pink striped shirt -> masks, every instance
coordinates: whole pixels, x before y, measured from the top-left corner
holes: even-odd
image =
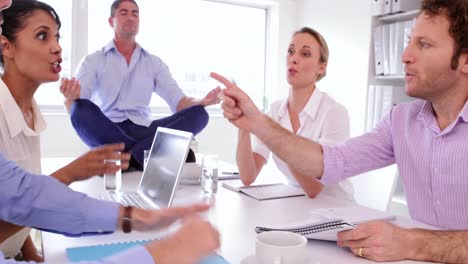
[[[403,181],[411,217],[416,220],[450,230],[468,230],[468,102],[464,107],[454,122],[441,132],[438,125],[430,102],[419,100],[411,103],[397,105],[373,131],[347,141],[337,146],[323,146],[324,158],[324,174],[321,181],[326,184],[338,182],[348,177],[396,163]]]

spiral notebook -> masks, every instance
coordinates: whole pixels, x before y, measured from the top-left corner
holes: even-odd
[[[357,206],[317,209],[310,212],[309,218],[293,223],[288,223],[283,225],[261,226],[257,226],[255,230],[258,233],[268,231],[286,231],[298,233],[309,239],[328,240],[333,241],[337,241],[337,233],[342,231],[354,229],[360,224],[371,221],[385,221],[394,220],[395,216],[385,212],[376,210],[361,206]]]
[[[243,193],[258,200],[265,200],[283,198],[293,197],[300,196],[304,196],[305,194],[301,188],[300,188],[282,183],[266,184],[256,185],[244,186],[241,181],[227,181],[222,184],[223,187],[231,190]]]
[[[70,262],[93,261],[101,260],[121,252],[135,246],[139,245],[143,245],[152,241],[153,240],[146,240],[144,241],[136,241],[106,244],[92,246],[88,246],[69,248],[66,249],[67,257]],[[199,262],[199,264],[230,264],[224,258],[214,253],[213,255],[206,257]]]

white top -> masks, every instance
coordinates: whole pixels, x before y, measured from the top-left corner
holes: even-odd
[[[41,173],[40,136],[40,135],[46,128],[46,124],[37,104],[33,99],[33,111],[34,129],[30,129],[27,124],[20,109],[6,85],[0,77],[0,151],[6,158],[15,162],[22,168],[26,170],[37,174]],[[0,244],[0,250],[4,253],[5,257],[13,257],[19,252],[30,232],[30,228],[24,228]]]
[[[344,141],[349,138],[350,130],[349,118],[348,113],[345,107],[337,102],[325,93],[321,92],[316,88],[303,110],[299,114],[300,126],[296,134],[321,144],[336,144]],[[271,104],[268,114],[271,118],[283,127],[290,131],[293,131],[288,110],[288,99],[282,99]],[[353,188],[349,179],[336,184],[326,185],[321,194],[326,194],[337,198],[354,200],[353,195]],[[287,179],[288,183],[294,185],[299,185],[286,163],[280,159],[277,155],[273,154],[272,158],[277,167]],[[267,161],[272,151],[256,137],[252,135],[252,149]]]

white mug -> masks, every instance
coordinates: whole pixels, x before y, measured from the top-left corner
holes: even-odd
[[[296,233],[281,231],[270,231],[268,232],[263,232],[257,235],[256,240],[256,258],[257,264],[305,264],[306,258],[306,251],[307,239],[301,235]]]

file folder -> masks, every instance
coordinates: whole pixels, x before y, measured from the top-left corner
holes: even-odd
[[[396,45],[395,49],[396,53],[395,68],[395,74],[399,75],[403,75],[404,73],[404,65],[402,61],[402,58],[404,50],[406,40],[405,33],[405,23],[404,21],[400,21],[395,24],[396,41]]]
[[[116,243],[96,245],[92,246],[88,246],[68,248],[66,250],[68,259],[70,262],[95,261],[102,260],[113,255],[120,253],[132,247],[146,244],[152,241],[148,240],[146,241],[133,241]],[[217,254],[213,254],[202,259],[198,264],[230,264],[224,258]]]
[[[419,9],[421,5],[421,0],[392,0],[391,11],[392,13],[405,12]]]
[[[385,8],[385,1],[388,1],[386,0],[371,0],[371,15],[374,16],[379,16],[384,14]]]
[[[383,0],[384,2],[384,14],[390,14],[392,11],[392,4],[393,0]]]
[[[411,33],[415,23],[415,19],[404,22],[404,44],[403,48],[405,49],[408,43],[409,38],[411,37]]]
[[[389,74],[392,75],[396,75],[397,73],[397,64],[399,60],[397,56],[397,28],[396,23],[391,23],[393,24],[389,24]]]
[[[385,24],[383,25],[382,26],[382,34],[383,50],[382,55],[383,53],[383,61],[384,75],[389,75],[390,73],[390,24]]]
[[[374,28],[373,45],[374,43],[374,53],[375,73],[377,75],[383,75],[384,73],[384,65],[383,46],[384,42],[383,44],[382,26],[378,26]]]
[[[375,95],[375,86],[371,85],[370,85],[368,89],[367,105],[366,124],[366,131],[371,131],[374,127],[374,115]]]

